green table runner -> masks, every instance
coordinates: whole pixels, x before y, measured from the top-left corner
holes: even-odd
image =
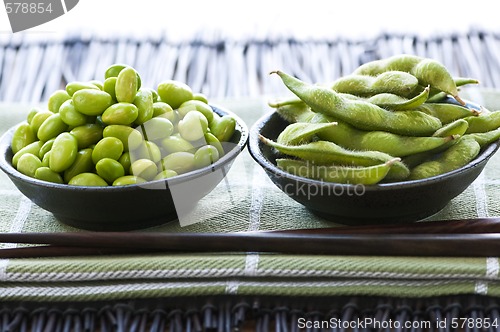
[[[380,257],[352,256],[307,256],[247,253],[233,254],[156,254],[152,255],[22,259],[0,259],[0,300],[73,301],[108,300],[147,297],[212,295],[232,294],[237,295],[370,295],[414,297],[465,294],[484,294],[500,296],[500,265],[498,257],[468,258]],[[245,150],[235,162],[225,181],[199,203],[194,213],[193,224],[183,227],[175,222],[147,230],[157,232],[223,232],[335,226],[332,222],[317,217],[281,192],[267,177]],[[60,223],[49,213],[35,205],[18,191],[5,174],[0,173],[0,232],[79,231]],[[493,157],[485,170],[472,185],[431,219],[449,219],[471,217],[500,216],[500,154]],[[224,100],[218,103],[239,114],[250,127],[258,117],[271,110],[265,105],[266,97],[261,100]],[[0,133],[24,119],[31,106],[0,104]],[[471,90],[469,94],[492,110],[498,110],[495,91]],[[0,244],[1,247],[12,247],[12,244]]]

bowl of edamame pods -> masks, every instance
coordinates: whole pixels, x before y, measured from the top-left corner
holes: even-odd
[[[440,211],[455,197],[464,191],[479,175],[490,158],[499,149],[500,129],[500,112],[492,111],[476,103],[459,98],[459,86],[479,83],[473,78],[453,77],[444,66],[434,60],[411,55],[399,55],[363,64],[353,74],[342,77],[328,85],[306,83],[281,71],[274,72],[293,94],[283,99],[269,102],[274,111],[264,116],[253,125],[250,132],[249,151],[279,189],[315,213],[337,223],[350,225],[363,224],[412,222],[426,218]]]
[[[133,67],[116,63],[106,70],[103,81],[71,82],[63,89],[54,92],[49,99],[46,108],[35,107],[28,115],[26,120],[7,131],[0,139],[0,167],[23,194],[64,223],[82,229],[105,231],[114,231],[138,229],[159,225],[178,219],[180,210],[187,211],[217,186],[224,178],[235,159],[244,148],[248,139],[248,130],[244,122],[235,114],[230,111],[210,104],[203,94],[193,92],[189,86],[179,81],[165,80],[156,89],[141,87],[141,77]]]

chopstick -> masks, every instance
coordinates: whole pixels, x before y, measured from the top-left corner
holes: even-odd
[[[500,256],[500,218],[483,218],[415,223],[403,225],[361,226],[278,231],[219,233],[164,233],[142,232],[88,232],[66,233],[0,233],[0,242],[34,244],[39,246],[0,249],[0,258],[41,257],[95,255],[108,255],[171,253],[239,252],[256,252],[298,254],[351,255],[427,256],[450,256],[471,257]]]

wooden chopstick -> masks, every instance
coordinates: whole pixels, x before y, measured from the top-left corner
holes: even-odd
[[[325,233],[275,232],[221,233],[177,233],[113,232],[101,233],[97,232],[73,233],[0,233],[0,242],[13,243],[43,244],[43,246],[7,249],[0,249],[0,257],[22,257],[26,252],[26,257],[33,257],[69,255],[125,254],[211,252],[261,252],[295,254],[356,255],[424,256],[500,256],[500,233],[473,233],[469,234],[417,233],[412,234],[388,233],[354,233],[336,234],[329,230]],[[479,227],[484,227],[484,223],[479,223]]]

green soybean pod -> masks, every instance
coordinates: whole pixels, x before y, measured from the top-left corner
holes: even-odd
[[[285,145],[293,145],[302,144],[310,142],[317,133],[322,131],[326,129],[337,125],[337,122],[317,123],[300,122],[296,123],[293,123],[289,125],[281,132],[277,138],[277,143]]]
[[[285,145],[277,143],[260,135],[260,140],[266,144],[276,149],[280,152],[287,155],[297,157],[301,159],[324,165],[331,164],[349,166],[371,166],[381,164],[393,160],[392,166],[387,177],[393,180],[402,180],[409,176],[410,171],[404,164],[399,161],[394,161],[395,157],[379,151],[355,151],[346,149],[331,142],[325,141],[316,141],[301,145]]]
[[[219,154],[217,148],[211,145],[206,145],[197,149],[197,150],[194,154],[194,167],[196,168],[200,168],[209,166],[213,164],[217,161],[219,160]]]
[[[90,173],[94,171],[94,165],[92,159],[92,148],[86,148],[78,151],[76,158],[72,165],[67,169],[63,173],[63,179],[66,184],[74,177],[79,174],[84,173]]]
[[[287,121],[291,123],[300,122],[310,122],[312,118],[316,115],[311,109],[308,105],[299,99],[300,102],[292,104],[288,104],[282,105],[276,107],[276,113],[281,117]]]
[[[215,117],[210,126],[210,130],[213,135],[221,142],[226,142],[230,140],[234,133],[236,128],[236,122],[234,118],[228,115],[224,115],[219,119],[215,120]]]
[[[51,170],[49,167],[42,166],[42,167],[37,168],[34,175],[35,178],[40,180],[49,182],[54,183],[63,184],[64,182],[60,174]]]
[[[119,139],[122,143],[125,151],[133,150],[137,148],[144,140],[142,134],[138,130],[126,125],[109,125],[104,128],[103,133],[103,137],[115,137]]]
[[[154,111],[153,108],[153,96],[150,90],[146,89],[142,90],[141,88],[136,94],[133,103],[137,107],[138,111],[138,116],[134,122],[136,125],[140,125],[152,119]]]
[[[116,98],[118,102],[133,103],[138,90],[137,81],[137,74],[135,70],[131,67],[126,67],[121,70],[118,75],[117,78],[115,89]]]
[[[193,153],[185,152],[175,152],[168,155],[162,159],[163,169],[169,169],[174,171],[179,174],[182,174],[190,171],[195,168],[194,155]]]
[[[458,119],[444,126],[436,131],[432,136],[437,137],[445,137],[454,136],[456,135],[461,136],[465,134],[467,130],[469,125],[467,121],[463,119]]]
[[[378,183],[383,180],[390,170],[393,161],[390,161],[377,165],[365,167],[339,166],[334,166],[318,165],[310,161],[297,160],[284,158],[276,160],[278,168],[279,168],[291,174],[303,177],[321,181],[348,184],[354,184],[373,185]],[[399,157],[394,160],[399,162]]]
[[[467,134],[463,136],[463,139],[470,138],[474,139],[481,147],[483,147],[492,143],[499,140],[500,138],[500,128],[497,128],[497,129],[481,133],[473,133]]]
[[[112,124],[123,125],[129,125],[133,123],[137,119],[138,115],[138,109],[134,104],[125,102],[119,102],[108,107],[102,114],[102,121],[108,125]]]
[[[494,130],[500,127],[500,111],[496,111],[488,114],[481,114],[478,116],[470,116],[463,119],[468,122],[467,134],[472,133],[482,133]]]
[[[36,136],[37,134],[39,129],[43,122],[53,114],[55,114],[53,112],[45,110],[43,110],[36,113],[31,120],[30,125]]]
[[[59,113],[63,122],[70,126],[74,127],[84,125],[89,121],[89,117],[86,115],[81,113],[75,109],[74,104],[72,99],[69,99],[62,104],[59,109]]]
[[[112,102],[115,103],[117,102],[116,95],[116,85],[117,77],[110,77],[106,79],[103,84],[103,91],[107,92],[111,97],[112,98]]]
[[[69,82],[66,86],[66,91],[71,98],[78,91],[85,89],[99,90],[99,88],[95,85],[90,82],[85,82],[76,81],[72,82]]]
[[[453,139],[449,137],[420,137],[400,135],[383,131],[366,131],[357,129],[339,120],[320,114],[316,114],[311,121],[314,123],[337,122],[337,125],[333,128],[326,128],[316,133],[320,139],[330,141],[349,149],[356,150],[371,150],[383,152],[395,157],[403,157],[409,155],[431,150],[443,145]]]
[[[94,173],[80,173],[72,178],[68,183],[69,185],[80,186],[92,186],[103,187],[108,185],[106,181],[98,175]]]
[[[38,138],[43,141],[47,141],[58,136],[60,134],[68,130],[68,125],[63,122],[59,113],[55,113],[50,116],[41,124],[37,133]]]
[[[103,129],[100,125],[96,124],[87,124],[73,128],[70,132],[77,140],[78,144],[78,149],[83,149],[88,147],[96,143],[103,138]]]
[[[119,161],[109,158],[104,158],[99,160],[95,166],[97,174],[107,182],[107,183],[112,184],[116,179],[125,175],[125,171],[122,165]]]
[[[437,118],[444,124],[450,123],[458,119],[477,115],[477,112],[468,108],[459,105],[447,103],[425,103],[413,109],[422,112]]]
[[[31,177],[35,177],[35,173],[38,168],[42,166],[42,162],[41,161],[36,155],[29,153],[24,153],[19,159],[17,165],[17,170],[23,174],[28,176]]]
[[[32,128],[28,122],[23,122],[15,129],[11,141],[11,149],[14,155],[23,148],[37,140],[37,137],[32,129]]]
[[[114,181],[112,185],[115,186],[122,186],[139,184],[147,182],[146,181],[146,180],[137,176],[130,175],[126,175],[124,176],[119,178]]]
[[[360,100],[353,100],[342,98],[339,94],[332,90],[324,87],[307,84],[283,72],[277,71],[278,74],[287,88],[299,97],[315,111],[321,113],[335,117],[340,120],[344,121],[360,129],[367,130],[378,130],[391,132],[396,134],[412,136],[429,136],[442,126],[441,121],[434,117],[418,111],[391,112],[373,104]]]
[[[66,90],[57,90],[51,94],[48,100],[47,107],[48,105],[48,110],[52,112],[53,113],[58,113],[59,111],[60,106],[67,100],[71,99],[71,97]]]
[[[105,137],[99,141],[94,148],[92,154],[92,159],[95,165],[100,160],[104,158],[110,158],[116,160],[118,160],[122,154],[124,150],[123,148],[123,144],[120,139],[113,137]]]
[[[90,116],[97,116],[102,114],[112,103],[112,97],[107,92],[96,89],[83,89],[78,91],[73,95],[72,99],[76,110],[81,113]]]
[[[125,64],[113,64],[106,69],[105,74],[105,79],[111,78],[113,77],[117,77],[121,71],[129,66]],[[137,89],[140,89],[142,84],[140,75],[136,72],[137,84]]]
[[[430,161],[425,162],[412,169],[409,179],[414,180],[432,177],[449,172],[464,166],[475,158],[479,154],[480,146],[478,142],[471,138],[467,138],[464,136],[455,144],[445,151],[438,157]]]
[[[29,144],[21,149],[13,155],[12,162],[12,164],[16,169],[18,161],[21,156],[27,153],[30,153],[36,156],[39,156],[39,153],[43,143],[42,141],[36,141]]]
[[[374,104],[386,109],[394,111],[401,111],[410,110],[415,108],[425,103],[428,98],[430,89],[427,86],[422,92],[414,97],[409,99],[392,94],[387,93],[383,93],[375,95],[367,99],[367,101]]]
[[[51,153],[50,157],[49,164],[50,169],[57,173],[62,172],[71,166],[75,160],[77,155],[78,149],[78,143],[76,138],[71,134],[67,132],[62,133],[55,138],[53,145],[51,149]]]

